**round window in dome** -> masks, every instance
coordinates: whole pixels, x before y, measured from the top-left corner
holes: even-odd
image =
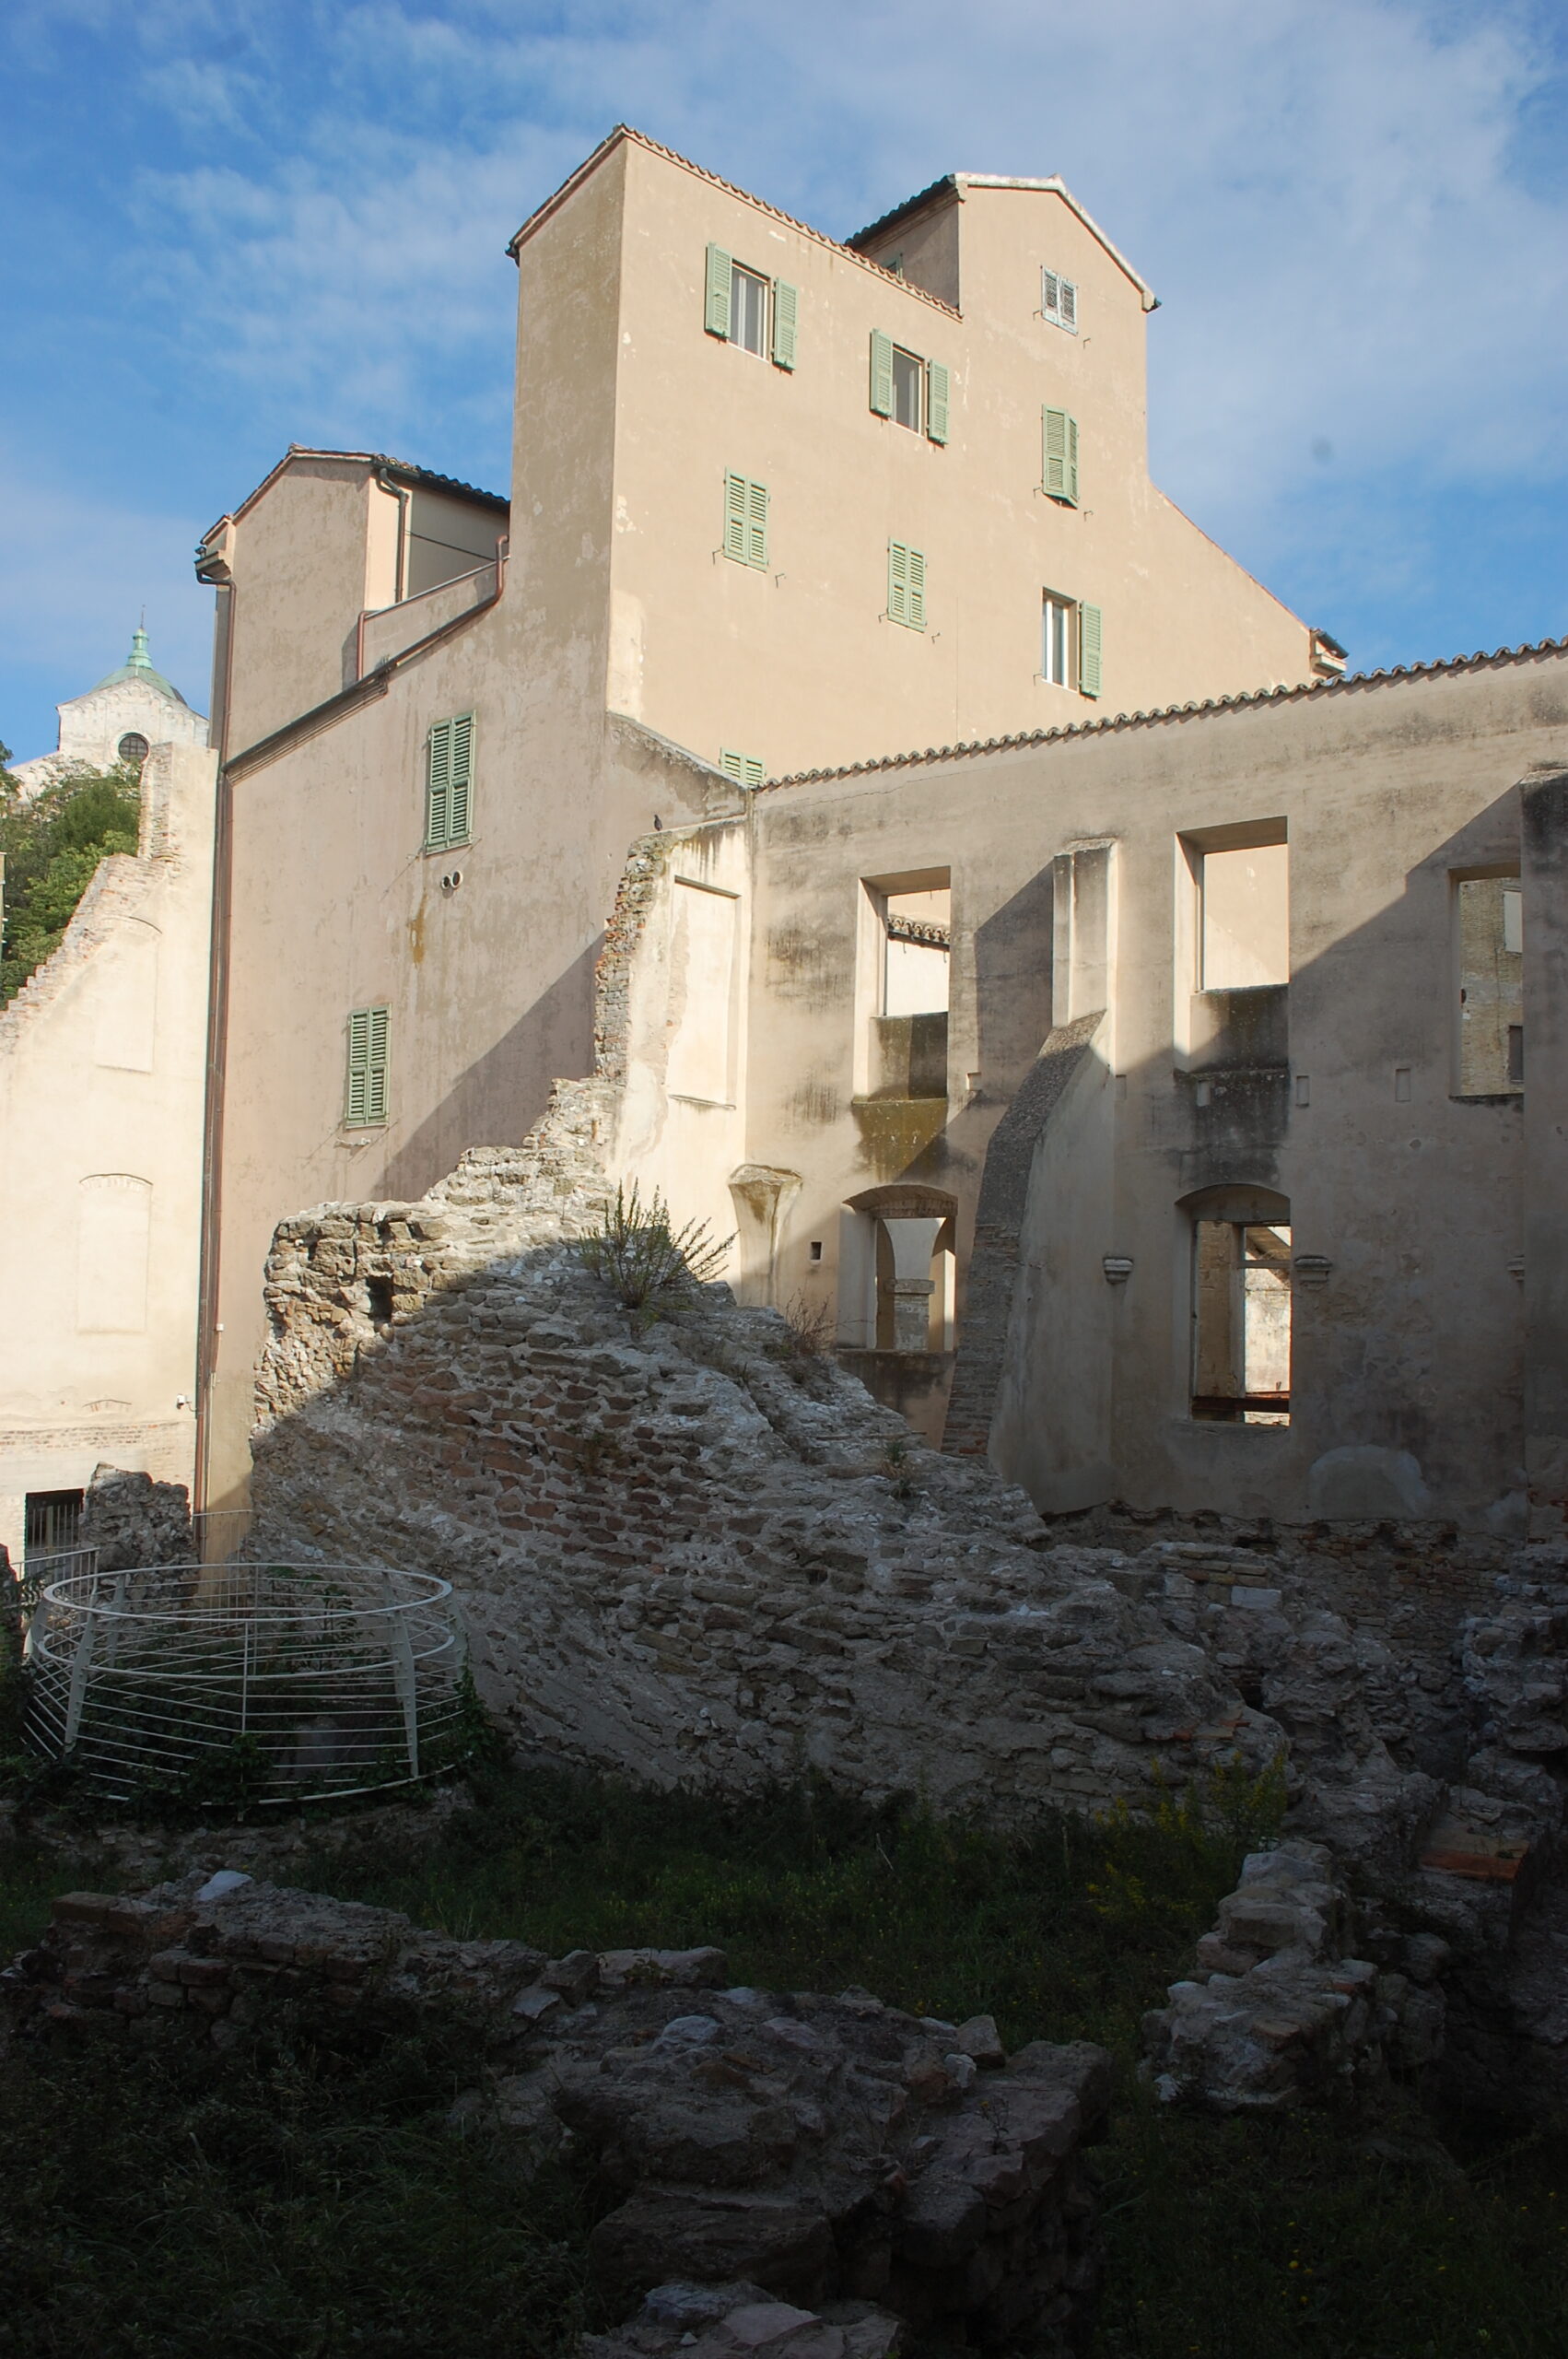
[[[117,745],[117,754],[120,761],[139,767],[144,761],[149,750],[149,743],[144,735],[136,732],[130,732],[122,736]]]

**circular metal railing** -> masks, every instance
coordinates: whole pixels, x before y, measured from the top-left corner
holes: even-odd
[[[27,1635],[30,1677],[25,1734],[33,1748],[52,1758],[70,1757],[89,1791],[115,1802],[163,1795],[216,1802],[229,1791],[262,1803],[289,1804],[404,1785],[437,1774],[453,1760],[463,1728],[465,1649],[448,1582],[427,1575],[373,1567],[231,1563],[82,1571],[44,1587]]]

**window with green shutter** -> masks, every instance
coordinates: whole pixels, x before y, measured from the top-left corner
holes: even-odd
[[[946,365],[919,357],[879,330],[871,332],[869,406],[872,412],[944,446],[948,442],[952,380]]]
[[[1078,333],[1077,286],[1047,267],[1042,267],[1041,281],[1042,288],[1041,317],[1071,334]]]
[[[892,417],[894,404],[893,363],[894,348],[893,339],[878,331],[872,331],[871,336],[870,365],[870,407],[875,415]]]
[[[926,430],[929,440],[945,445],[949,438],[950,374],[946,365],[932,361],[928,364],[928,390]]]
[[[754,789],[762,786],[766,775],[765,765],[761,759],[726,747],[720,751],[720,767],[725,775],[744,787]]]
[[[771,355],[774,364],[782,370],[792,370],[796,363],[796,347],[799,304],[798,289],[789,282],[775,280],[773,289],[773,328]]]
[[[1043,487],[1048,496],[1065,504],[1079,505],[1079,431],[1077,419],[1064,410],[1047,406],[1043,410]]]
[[[888,590],[887,618],[919,632],[925,629],[925,555],[919,549],[896,540],[890,540],[888,547]]]
[[[730,337],[732,258],[726,249],[710,242],[707,249],[705,293],[705,327],[708,333],[722,340]]]
[[[470,836],[474,715],[469,713],[434,723],[427,737],[425,850],[439,851],[467,843]]]
[[[389,1012],[385,1004],[351,1011],[348,1020],[345,1122],[347,1127],[365,1127],[382,1124],[386,1121]]]
[[[792,284],[748,267],[716,242],[707,246],[704,289],[704,326],[708,334],[761,357],[767,357],[782,370],[792,371],[796,365],[800,290]]]
[[[1082,604],[1079,609],[1079,688],[1083,695],[1096,698],[1101,695],[1103,640],[1102,611],[1098,606]]]
[[[732,560],[763,570],[768,564],[768,521],[769,495],[766,485],[730,470],[725,478],[724,554]]]

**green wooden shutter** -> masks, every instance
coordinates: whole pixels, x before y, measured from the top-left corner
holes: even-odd
[[[949,438],[950,374],[946,365],[932,361],[928,364],[927,435],[934,442],[945,445]]]
[[[743,563],[747,562],[747,508],[748,478],[730,471],[725,477],[726,498],[723,551],[727,557]]]
[[[769,497],[766,486],[752,480],[747,486],[747,502],[745,561],[755,568],[765,569],[768,562],[768,510]]]
[[[451,845],[464,844],[469,840],[472,773],[472,755],[474,717],[471,713],[455,718],[451,723],[451,757],[447,841]]]
[[[380,1123],[386,1118],[389,1023],[389,1010],[382,1006],[368,1010],[368,1051],[365,1120],[367,1123]]]
[[[349,1125],[361,1125],[365,1122],[369,1067],[369,1010],[351,1012],[348,1021],[348,1046],[345,1119]]]
[[[447,843],[451,797],[452,722],[446,721],[433,724],[428,735],[427,752],[427,799],[425,848],[439,849]]]
[[[891,337],[873,330],[871,336],[870,384],[870,406],[872,412],[882,417],[891,417],[893,413],[893,343]]]
[[[1078,505],[1078,428],[1076,419],[1063,410],[1048,407],[1043,408],[1043,487],[1049,496],[1073,505]]]
[[[910,628],[922,632],[925,628],[925,577],[926,562],[924,553],[911,546],[907,553],[908,589],[908,606],[907,618]]]
[[[1079,607],[1079,686],[1081,693],[1096,698],[1101,694],[1103,641],[1102,611],[1097,605],[1083,604]]]
[[[763,785],[766,771],[762,759],[727,747],[721,751],[720,766],[724,774],[743,787],[755,789]]]
[[[705,310],[705,326],[708,333],[721,339],[728,339],[731,332],[731,307],[732,258],[727,251],[710,241],[707,248]]]
[[[887,609],[890,620],[906,624],[908,619],[908,547],[894,539],[889,544]]]
[[[781,369],[792,370],[795,367],[799,299],[797,287],[781,280],[775,280],[773,288],[772,361]]]

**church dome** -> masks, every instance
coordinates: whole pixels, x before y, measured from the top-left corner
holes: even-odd
[[[133,633],[131,651],[127,661],[99,682],[91,693],[126,682],[137,683],[185,707],[186,701],[173,684],[153,667],[147,651],[148,637],[145,628],[139,626]]]

